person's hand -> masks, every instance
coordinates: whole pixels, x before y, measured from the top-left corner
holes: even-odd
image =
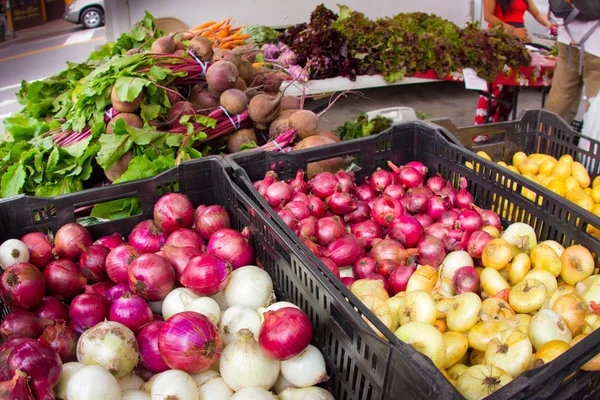
[[[558,25],[554,23],[552,23],[548,25],[547,28],[552,36],[557,36],[558,34]]]
[[[528,32],[526,28],[513,28],[513,33],[522,41],[526,41],[528,38]]]

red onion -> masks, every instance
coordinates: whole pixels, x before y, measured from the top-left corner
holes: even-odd
[[[326,199],[326,203],[329,208],[331,212],[337,215],[344,215],[349,213],[357,208],[356,204],[349,193],[341,191],[336,191],[330,196]]]
[[[164,245],[162,253],[162,257],[166,259],[173,267],[176,273],[177,279],[180,279],[183,274],[190,259],[196,256],[203,254],[202,250],[198,248],[190,247],[175,247],[168,245]]]
[[[207,253],[215,256],[229,263],[234,270],[242,266],[251,265],[255,262],[255,253],[248,240],[243,234],[231,229],[222,229],[214,234],[209,241],[207,247]]]
[[[412,161],[405,164],[405,167],[411,167],[418,171],[420,175],[424,178],[426,177],[428,172],[428,168],[422,163],[417,161]]]
[[[339,186],[339,183],[336,177],[332,173],[326,172],[321,172],[315,176],[309,181],[309,185],[312,190],[312,193],[323,200],[333,194]]]
[[[388,164],[392,170],[396,173],[399,183],[406,188],[410,189],[415,188],[423,183],[426,173],[426,167],[425,170],[425,175],[423,175],[416,169],[409,165],[398,167],[394,165],[391,161],[388,161]]]
[[[104,297],[107,298],[108,291],[114,286],[114,283],[110,281],[105,281],[107,282],[101,282],[90,285],[86,285],[85,288],[84,292],[87,293],[94,293],[99,294]]]
[[[370,184],[372,189],[377,192],[383,192],[389,185],[393,184],[393,178],[392,174],[388,171],[379,168],[370,176]]]
[[[209,240],[213,233],[222,229],[231,228],[231,219],[229,213],[223,206],[217,205],[213,205],[205,208],[203,212],[197,214],[194,228],[204,240]]]
[[[194,208],[187,196],[179,193],[170,193],[161,197],[156,203],[154,207],[154,220],[163,232],[172,233],[178,229],[191,227],[194,222]]]
[[[79,267],[73,261],[60,259],[51,262],[47,265],[44,271],[45,283],[48,293],[53,296],[62,301],[70,301],[77,295],[83,292],[84,288],[87,283],[87,280],[80,271]]]
[[[356,209],[349,213],[344,216],[344,220],[348,222],[356,223],[365,221],[369,219],[371,214],[371,209],[366,201],[360,200],[355,200]]]
[[[45,329],[39,338],[47,341],[50,345],[58,354],[63,363],[72,362],[77,361],[76,351],[78,339],[80,335],[71,328],[66,325],[64,320],[57,320],[54,326],[50,326]]]
[[[448,231],[452,228],[450,227],[445,225],[440,222],[437,222],[433,224],[426,230],[426,234],[436,238],[442,241],[448,236]]]
[[[71,303],[69,310],[70,325],[74,328],[79,328],[79,330],[84,331],[103,321],[109,317],[110,305],[107,299],[101,295],[96,293],[85,293],[75,297]]]
[[[424,233],[424,229],[417,219],[409,215],[403,215],[390,223],[388,230],[388,237],[401,243],[406,248],[413,248],[417,245]]]
[[[168,261],[161,257],[155,254],[143,254],[131,263],[129,270],[129,288],[136,294],[148,301],[158,301],[163,300],[174,287],[176,278],[174,269]]]
[[[284,206],[290,199],[292,194],[292,190],[291,186],[284,182],[280,181],[275,182],[268,187],[264,196],[270,206],[274,208],[278,208]]]
[[[320,259],[327,268],[339,279],[340,279],[340,272],[338,267],[331,259],[323,257],[320,257]]]
[[[478,207],[474,204],[470,202],[470,207],[478,213],[481,217],[483,222],[483,226],[492,226],[498,229],[498,230],[502,230],[502,223],[500,218],[497,213],[491,210],[485,210]]]
[[[406,208],[412,213],[416,214],[421,213],[427,213],[428,209],[428,203],[431,196],[424,193],[418,192],[409,192],[405,198],[402,199],[408,199],[408,204],[406,204]]]
[[[449,229],[448,234],[442,241],[447,252],[451,252],[465,249],[469,236],[469,232],[464,232],[460,230],[454,229]]]
[[[436,176],[429,178],[426,183],[427,188],[428,188],[434,193],[442,190],[446,185],[446,181],[440,176]]]
[[[284,209],[291,211],[294,215],[297,220],[299,221],[308,217],[311,215],[310,211],[307,206],[304,203],[296,201],[290,201],[284,208]]]
[[[8,359],[14,348],[20,344],[28,340],[28,338],[22,337],[17,337],[9,340],[0,345],[0,381],[5,381],[11,379],[11,375],[9,370]]]
[[[323,246],[327,246],[335,240],[341,237],[345,234],[345,227],[340,221],[339,217],[325,217],[318,220],[316,230],[316,238],[318,243]]]
[[[0,382],[0,398],[3,399],[10,400],[14,399],[21,400],[35,400],[35,399],[30,389],[27,374],[20,370],[16,370],[13,378],[7,377],[7,381]]]
[[[261,327],[258,339],[261,349],[270,357],[276,360],[282,361],[290,359],[302,353],[309,345],[312,337],[313,329],[309,318],[302,310],[292,307],[286,307],[273,311],[268,311],[264,313],[264,322]]]
[[[165,362],[170,368],[177,369],[190,373],[197,373],[207,370],[220,356],[222,349],[222,342],[218,329],[210,319],[201,313],[186,311],[171,316],[160,329],[158,342],[160,354]]]
[[[17,337],[37,338],[43,332],[45,328],[53,324],[53,320],[39,318],[31,312],[19,310],[15,310],[5,317],[0,325],[0,335],[4,340],[8,340]]]
[[[37,400],[54,400],[54,396],[52,388],[58,381],[62,368],[62,363],[58,354],[45,340],[38,341],[30,339],[15,347],[9,358],[9,366],[12,376],[19,370],[25,372],[31,379],[30,385]]]
[[[205,243],[202,237],[197,232],[192,229],[186,228],[181,228],[170,234],[164,246],[181,247],[192,247],[198,249],[202,249]]]
[[[309,186],[308,185],[304,180],[304,171],[300,169],[297,172],[296,177],[289,182],[290,187],[291,187],[293,192],[295,193],[299,193],[308,194],[309,190]]]
[[[441,196],[436,196],[434,195],[428,199],[427,208],[427,213],[433,220],[437,220],[441,217],[443,213],[448,211],[453,207],[449,200]]]
[[[451,226],[449,227],[455,226],[456,222],[458,219],[459,213],[458,213],[453,210],[450,210],[445,212],[440,216],[439,221],[442,224],[446,226]]]
[[[441,264],[444,259],[446,255],[446,251],[443,244],[441,240],[429,235],[427,235],[420,241],[417,247],[418,251],[418,255],[417,260],[421,265],[428,265],[432,267],[437,268]]]
[[[162,321],[163,322],[165,321],[163,316],[162,315],[154,314],[153,315],[153,321],[156,322]]]
[[[371,249],[371,244],[373,239],[381,239],[383,236],[382,229],[378,224],[371,220],[368,220],[363,222],[358,223],[351,226],[351,231],[355,236],[356,238],[365,240],[365,245],[367,249]]]
[[[91,282],[104,282],[108,280],[108,275],[105,266],[106,258],[110,251],[106,247],[99,245],[92,245],[88,247],[80,244],[82,251],[81,257],[79,261],[79,264],[82,275],[86,277]]]
[[[112,303],[109,314],[109,320],[123,324],[133,332],[137,333],[141,327],[153,321],[153,315],[149,305],[141,298],[135,295],[130,292],[126,292]]]
[[[422,225],[424,229],[426,229],[434,223],[433,219],[431,217],[426,214],[414,214],[413,217],[418,220],[421,225]]]
[[[456,227],[467,233],[471,233],[481,229],[483,226],[483,221],[480,215],[476,211],[472,210],[465,210],[460,214],[456,223]]]
[[[373,243],[372,249],[369,256],[379,263],[387,259],[393,260],[397,262],[401,265],[409,258],[417,255],[417,249],[406,249],[397,241],[389,239],[385,239]]]
[[[169,369],[169,367],[162,358],[159,350],[158,339],[160,330],[165,323],[162,321],[156,321],[148,324],[143,327],[136,336],[140,352],[141,360],[145,368],[154,373],[158,373],[163,372]]]
[[[341,280],[344,285],[349,289],[353,286],[352,285],[356,280],[355,278],[349,277],[342,277]]]
[[[480,281],[479,275],[474,267],[470,266],[465,266],[457,269],[454,275],[452,280],[454,289],[457,294],[461,294],[467,292],[479,293]]]
[[[294,202],[295,201],[300,202],[307,206],[308,208],[309,204],[309,197],[307,194],[300,192],[294,192],[291,197],[290,200],[290,202]]]
[[[447,182],[445,187],[435,194],[440,195],[444,197],[447,197],[455,206],[456,195],[457,197],[458,191],[452,186],[451,186],[449,182]]]
[[[66,306],[60,301],[56,298],[52,296],[45,296],[38,305],[32,311],[37,317],[45,319],[54,320],[62,319],[63,320],[68,320],[68,310]]]
[[[416,269],[415,264],[408,266],[401,266],[392,272],[388,279],[390,290],[393,295],[405,291],[409,280],[412,275]]]
[[[316,233],[317,218],[313,216],[310,216],[300,221],[299,220],[296,231],[297,235],[302,239],[307,239],[314,238]]]
[[[372,273],[367,276],[366,279],[371,280],[378,280],[382,281],[384,285],[384,289],[389,293],[390,289],[389,283],[386,278],[379,274],[375,272],[376,273]]]
[[[258,181],[253,184],[255,188],[259,193],[262,196],[264,196],[268,187],[276,180],[277,176],[274,171],[267,171],[264,178],[263,179]],[[197,210],[197,215],[199,215],[198,211]],[[208,237],[204,239],[208,240]]]
[[[20,240],[26,245],[29,250],[29,262],[41,270],[43,270],[48,263],[55,257],[53,252],[54,248],[49,239],[48,236],[41,232],[34,232],[24,235]]]
[[[340,171],[335,174],[335,178],[336,177],[339,183],[340,190],[349,193],[353,193],[355,188],[354,179],[354,173],[350,172],[350,173],[344,171]]]
[[[490,234],[481,230],[479,230],[472,233],[469,238],[467,245],[466,251],[474,258],[480,258],[487,243],[493,239]]]
[[[191,258],[181,278],[181,284],[195,293],[201,296],[212,296],[223,290],[228,283],[231,271],[231,265],[217,257],[209,254],[204,254]]]
[[[296,230],[297,228],[298,222],[293,212],[287,209],[285,209],[278,211],[278,215],[288,227],[292,230]]]
[[[325,203],[319,198],[315,196],[308,196],[309,200],[309,202],[308,207],[311,213],[311,215],[317,218],[321,218],[325,215],[326,211]]]
[[[461,209],[469,209],[469,203],[473,203],[474,199],[472,194],[467,191],[468,184],[466,178],[462,177],[461,180],[461,188],[458,192],[453,202],[454,206]]]
[[[95,245],[101,245],[111,250],[121,245],[125,244],[125,242],[122,237],[121,234],[117,233],[113,233],[113,234],[109,236],[105,236],[100,238],[93,243]]]
[[[378,224],[383,227],[388,227],[393,220],[399,217],[404,214],[404,209],[399,201],[393,198],[386,195],[383,195],[375,200],[372,210],[372,219]]]
[[[160,227],[152,220],[145,220],[136,225],[129,236],[128,244],[135,248],[140,254],[149,253],[157,253],[165,243],[168,237],[167,233],[162,231]]]
[[[370,274],[376,272],[377,264],[375,260],[369,257],[363,257],[356,261],[352,268],[354,279],[365,279]]]
[[[111,304],[115,302],[116,300],[120,298],[126,293],[131,293],[129,286],[127,284],[121,283],[123,284],[118,284],[112,287],[107,291],[105,296],[104,296]]]
[[[330,259],[340,268],[351,266],[358,260],[361,254],[361,243],[351,234],[347,234],[342,237],[337,239],[328,245],[327,249],[324,256]]]
[[[398,200],[400,200],[406,193],[402,185],[398,184],[394,184],[387,186],[384,191],[384,195],[385,194]]]
[[[128,272],[130,264],[139,256],[139,252],[132,246],[125,244],[123,244],[110,251],[107,256],[105,262],[105,267],[109,278],[116,283],[128,283]]]
[[[45,281],[44,276],[41,271],[31,264],[27,263],[17,263],[6,269],[2,275],[0,283],[0,297],[6,305],[10,307],[28,310],[37,306],[45,295]]]
[[[302,242],[307,246],[310,251],[318,257],[320,257],[321,252],[320,248],[317,244],[310,240],[306,239],[302,239]]]
[[[357,198],[364,201],[374,200],[377,196],[377,192],[373,190],[369,184],[363,184],[355,189],[355,193]]]
[[[92,238],[86,228],[76,223],[68,223],[60,228],[56,233],[55,238],[55,253],[60,258],[67,259],[73,261],[78,261],[82,251],[79,245],[90,246],[92,245]]]
[[[375,272],[380,275],[387,279],[390,277],[390,276],[394,271],[402,266],[401,264],[394,260],[388,259],[384,259],[377,263],[376,270]]]

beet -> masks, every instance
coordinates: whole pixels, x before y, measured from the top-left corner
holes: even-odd
[[[251,99],[248,106],[249,117],[255,122],[264,124],[269,123],[275,120],[279,114],[281,95],[276,96],[265,94],[259,94]]]
[[[105,172],[105,176],[112,182],[119,178],[128,168],[129,164],[133,158],[133,152],[129,151],[122,156],[109,168]]]
[[[170,34],[162,37],[155,40],[151,47],[151,52],[159,54],[172,53],[176,50],[175,46],[175,42]]]
[[[309,110],[297,110],[290,118],[290,123],[293,129],[295,129],[298,133],[300,138],[304,139],[315,134],[317,130],[318,126],[318,116],[313,112]]]
[[[173,128],[180,127],[181,125],[179,122],[182,116],[187,115],[194,115],[195,111],[192,103],[185,101],[179,101],[173,105],[173,106],[169,111],[167,115],[168,121],[170,121]]]
[[[247,88],[246,82],[240,77],[237,78],[235,88],[237,89],[245,92]]]
[[[169,87],[167,88],[170,89],[165,91],[169,101],[169,104],[172,106],[177,102],[181,100],[182,98],[177,88],[173,87]]]
[[[239,76],[244,80],[248,80],[253,78],[254,74],[253,67],[252,69],[252,64],[249,60],[245,59],[242,58],[238,66]]]
[[[238,68],[241,62],[241,56],[237,53],[231,50],[227,49],[215,48],[214,53],[212,58],[212,62],[215,63],[219,61],[227,61],[232,63]]]
[[[112,107],[117,111],[125,113],[133,113],[139,108],[141,103],[143,99],[143,90],[132,102],[125,101],[121,101],[118,97],[116,87],[116,85],[114,85],[111,92],[111,99]]]
[[[143,122],[139,116],[135,114],[131,113],[120,113],[109,121],[106,128],[106,134],[113,134],[113,123],[120,119],[124,120],[127,125],[136,128],[143,128]]]
[[[197,35],[191,39],[189,43],[189,47],[200,60],[205,61],[211,61],[213,56],[213,52],[212,43],[209,39],[201,35]]]
[[[237,115],[241,113],[247,109],[248,104],[248,100],[244,92],[234,88],[226,90],[222,93],[219,99],[221,106],[231,115]]]
[[[206,80],[210,88],[221,92],[234,87],[239,75],[237,68],[234,64],[228,61],[222,60],[216,62],[209,67],[206,76]]]
[[[281,74],[277,72],[267,72],[264,77],[264,92],[276,94],[279,93],[281,85],[283,81],[283,78]]]
[[[292,128],[290,121],[290,116],[298,110],[282,110],[279,114],[277,118],[272,122],[269,128],[269,135],[271,139],[275,139],[277,137],[282,133]]]
[[[202,82],[193,86],[191,90],[189,99],[192,103],[196,105],[202,109],[206,109],[215,108],[219,106],[219,100],[210,94],[207,87],[206,83]]]
[[[300,98],[295,96],[284,96],[281,101],[281,110],[296,110],[300,109]]]
[[[240,151],[242,144],[247,144],[251,142],[257,143],[257,138],[254,129],[242,129],[236,131],[229,136],[228,141],[228,149],[229,153],[235,153]]]

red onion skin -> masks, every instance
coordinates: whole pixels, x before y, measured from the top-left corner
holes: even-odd
[[[376,269],[376,273],[382,276],[387,280],[394,271],[402,266],[401,264],[393,260],[389,259],[384,259],[386,260],[382,260],[378,263],[377,264]]]
[[[468,266],[457,269],[453,277],[453,286],[456,294],[461,294],[467,292],[479,293],[480,281],[479,275],[474,267]]]
[[[415,265],[410,265],[408,266],[402,266],[393,271],[388,279],[390,290],[393,295],[405,291],[409,280],[412,275],[416,269]]]
[[[368,275],[367,275],[366,279],[371,280],[378,280],[382,281],[384,285],[384,289],[389,293],[390,292],[390,288],[388,280],[383,276],[380,274],[375,272]]]
[[[37,317],[45,319],[54,320],[62,319],[63,320],[68,320],[68,310],[66,306],[59,300],[52,296],[45,296],[38,305],[32,311]]]
[[[382,227],[387,228],[393,220],[399,217],[404,214],[404,209],[399,201],[393,198],[386,195],[383,195],[375,200],[373,206],[371,215],[373,220]]]
[[[160,354],[158,342],[159,334],[160,330],[164,324],[164,321],[156,321],[148,324],[143,327],[136,336],[143,365],[149,371],[153,373],[158,373],[163,372],[169,369],[169,366],[165,363]]]
[[[352,234],[348,234],[335,240],[328,246],[324,257],[331,259],[339,268],[350,267],[361,257],[361,244]]]
[[[333,194],[339,186],[339,183],[336,177],[332,173],[326,172],[321,172],[313,177],[309,182],[309,186],[312,190],[313,194],[323,200]]]
[[[128,282],[128,270],[130,265],[140,254],[134,247],[127,244],[123,244],[110,251],[107,256],[105,262],[105,266],[108,277],[115,283],[119,284]]]
[[[487,243],[493,239],[490,234],[482,230],[478,230],[471,234],[467,243],[467,251],[471,257],[476,258],[480,258]]]
[[[378,224],[371,220],[368,220],[363,222],[358,223],[351,226],[351,231],[355,236],[356,238],[365,240],[365,247],[370,250],[371,247],[373,239],[380,239],[384,236],[381,228]]]
[[[0,382],[0,399],[9,400],[17,399],[18,400],[36,400],[31,392],[28,381],[27,374],[22,371],[17,370],[12,378],[8,377],[6,381]]]
[[[40,232],[34,232],[24,235],[20,240],[28,247],[30,255],[29,262],[38,268],[43,271],[45,267],[54,257],[54,247],[51,243],[46,235]]]
[[[277,176],[274,171],[267,171],[263,180],[258,181],[254,182],[254,186],[257,190],[261,196],[264,196],[267,188],[276,180]],[[197,209],[197,215],[199,214]],[[208,238],[205,239],[208,240]]]
[[[345,227],[340,221],[339,217],[325,217],[318,220],[316,230],[316,235],[317,243],[323,246],[327,246],[337,239],[341,237],[345,234]]]
[[[421,224],[413,217],[409,215],[403,215],[390,223],[388,230],[388,237],[401,243],[406,248],[415,248],[423,235],[424,230]]]
[[[160,329],[158,341],[160,354],[167,365],[173,369],[178,369],[188,373],[198,373],[207,370],[220,356],[222,349],[222,341],[217,327],[209,318],[197,312],[185,311],[174,315],[168,319]]]
[[[75,297],[71,303],[69,310],[70,326],[77,331],[76,326],[79,330],[84,331],[103,321],[109,317],[110,305],[107,299],[101,295],[96,293],[85,293]]]
[[[380,263],[384,260],[388,259],[396,261],[402,266],[408,258],[416,256],[418,252],[417,249],[406,249],[397,241],[390,239],[385,239],[373,243],[372,249],[369,255],[372,258],[378,263]]]
[[[161,197],[156,203],[154,207],[154,219],[158,226],[165,232],[169,234],[181,228],[190,228],[194,222],[194,208],[190,200],[185,195],[178,193],[170,193]]]
[[[416,169],[408,165],[400,167],[395,166],[391,161],[388,161],[388,164],[392,170],[396,173],[399,183],[403,185],[406,188],[410,189],[415,188],[423,183],[425,175],[423,175]]]
[[[321,253],[320,247],[315,243],[313,241],[306,239],[302,239],[303,243],[307,246],[310,251],[318,257],[320,257]]]
[[[93,243],[95,245],[101,245],[111,250],[121,245],[125,244],[125,242],[122,237],[121,234],[117,233],[113,233],[113,234],[109,236],[105,236],[100,238]]]
[[[463,244],[465,247],[468,240],[468,232],[464,232],[459,230],[453,229],[449,229],[448,234],[442,241],[444,245],[447,252],[451,252],[461,250],[463,250]]]
[[[53,324],[53,320],[39,318],[31,312],[19,310],[15,310],[6,316],[0,325],[0,336],[4,340],[12,339],[17,337],[36,338],[43,332],[45,328]]]
[[[314,240],[316,232],[317,218],[313,216],[309,216],[309,217],[302,220],[298,222],[298,225],[296,231],[297,235],[302,239],[309,239]]]
[[[60,259],[51,262],[46,267],[44,271],[44,275],[47,292],[52,296],[62,301],[70,301],[76,296],[84,291],[87,280],[80,271],[79,267],[73,261]]]
[[[120,298],[126,293],[131,293],[131,291],[128,285],[129,284],[118,284],[108,289],[108,290],[105,296],[105,297],[111,304],[115,302],[116,300]]]
[[[167,260],[155,254],[143,254],[132,262],[129,269],[129,286],[133,293],[148,301],[159,301],[164,299],[167,295],[175,286],[176,277],[174,269]]]
[[[461,178],[461,188],[458,192],[455,199],[454,199],[453,203],[455,207],[460,209],[465,210],[470,208],[469,204],[474,202],[473,195],[467,191],[467,186],[468,186],[466,178]]]
[[[436,196],[434,195],[428,199],[427,208],[427,214],[434,220],[439,220],[443,213],[449,211],[452,206],[449,201],[449,200],[440,196]]]
[[[389,185],[393,184],[393,178],[392,173],[382,169],[378,169],[371,175],[370,180],[370,184],[372,189],[377,192],[383,192]]]
[[[163,322],[165,321],[163,316],[162,315],[154,314],[153,315],[153,322]]]
[[[438,268],[438,267],[442,262],[446,255],[446,251],[442,241],[432,236],[427,235],[420,241],[417,247],[419,253],[417,259],[418,263],[422,265],[428,265],[434,268]]]
[[[309,318],[302,310],[291,307],[286,307],[273,311],[268,311],[264,313],[264,322],[260,330],[258,339],[261,349],[270,357],[276,360],[283,361],[295,357],[304,351],[310,343],[313,332],[312,326]]]
[[[481,217],[483,222],[483,226],[492,226],[498,229],[498,230],[502,230],[502,222],[498,214],[491,210],[484,210],[478,207],[474,204],[470,202],[470,207],[478,213]]]
[[[229,263],[233,270],[248,265],[253,265],[255,261],[255,253],[248,240],[243,234],[231,229],[222,229],[214,234],[209,241],[207,247],[207,253],[215,256]]]
[[[448,210],[441,215],[438,221],[439,222],[444,225],[449,226],[451,227],[455,225],[458,219],[459,213],[458,213],[453,210]]]
[[[443,225],[441,222],[437,222],[433,224],[426,230],[426,234],[434,237],[442,241],[448,236],[448,231],[452,229],[450,226]]]
[[[308,207],[309,205],[309,197],[306,193],[298,192],[294,192],[291,197],[290,200],[290,202],[294,202],[295,201],[300,202]]]
[[[31,264],[27,263],[17,263],[6,269],[2,275],[0,283],[0,297],[7,306],[14,308],[28,310],[37,306],[41,301],[45,294],[46,289],[44,276],[41,271]]]
[[[339,279],[340,279],[340,272],[338,267],[333,261],[328,258],[324,257],[320,257],[320,259],[327,268]]]
[[[105,265],[107,255],[109,254],[109,250],[105,247],[100,245],[94,245],[87,247],[81,245],[82,249],[82,253],[79,262],[81,273],[86,277],[89,282],[104,282],[108,280],[108,276]]]
[[[358,199],[368,202],[369,200],[373,200],[378,197],[377,192],[373,190],[369,184],[362,184],[364,185],[358,186],[355,190],[355,194]]]
[[[453,186],[452,187],[448,181],[446,185],[446,186],[435,194],[440,195],[449,199],[453,204],[454,206],[458,192]]]
[[[169,235],[169,236],[164,246],[181,247],[192,247],[200,250],[204,247],[205,243],[203,238],[197,232],[192,229],[186,228],[180,228]]]
[[[84,292],[87,293],[94,293],[99,294],[104,297],[107,298],[108,292],[113,286],[114,288],[114,283],[110,281],[105,281],[107,282],[101,282],[86,286]]]
[[[326,210],[325,203],[319,198],[315,196],[308,196],[309,198],[309,203],[308,207],[311,213],[311,215],[317,218],[321,218],[325,216]]]
[[[350,193],[354,192],[355,185],[354,180],[354,173],[350,173],[343,171],[338,171],[335,175],[339,183],[340,190],[344,192]]]
[[[439,176],[436,176],[429,178],[426,183],[427,188],[428,188],[433,192],[435,193],[442,190],[446,185],[446,181],[441,177]]]
[[[365,279],[370,274],[376,272],[377,262],[373,259],[369,257],[363,257],[356,261],[352,268],[354,279]]]
[[[50,345],[58,354],[62,362],[64,363],[77,361],[76,351],[78,339],[80,335],[71,328],[66,325],[64,320],[57,320],[54,326],[50,326],[45,329],[39,339],[47,341]]]
[[[209,240],[212,234],[222,229],[226,229],[231,228],[231,219],[229,213],[223,206],[217,205],[213,205],[205,208],[203,212],[197,214],[194,228],[204,240]]]
[[[58,381],[62,368],[62,363],[58,354],[46,341],[29,339],[15,347],[9,358],[9,367],[12,376],[19,370],[25,372],[31,379],[30,385],[37,400],[54,400],[52,388]]]
[[[405,164],[405,167],[411,167],[415,169],[424,178],[426,177],[428,172],[428,168],[422,163],[418,161],[412,161]]]
[[[432,218],[425,214],[414,214],[413,217],[421,224],[424,229],[426,229],[434,223],[434,222]]]
[[[68,223],[60,228],[56,233],[55,238],[55,253],[60,258],[67,259],[73,261],[78,261],[82,251],[79,245],[80,243],[86,247],[92,245],[92,238],[86,228],[76,223]]]
[[[277,209],[284,206],[289,200],[293,192],[292,188],[287,183],[279,181],[280,182],[275,182],[268,187],[264,196],[270,206]]]
[[[356,279],[351,277],[344,277],[342,278],[341,279],[342,283],[349,289],[350,289],[353,283],[356,282]]]
[[[140,297],[136,296],[127,291],[124,295],[113,302],[109,314],[109,321],[119,322],[128,328],[133,332],[136,333],[145,325],[153,321],[153,315],[149,305]]]
[[[348,213],[343,217],[346,222],[356,223],[365,221],[369,219],[371,214],[371,209],[366,201],[360,200],[355,200],[356,208],[352,212]]]
[[[208,254],[204,254],[191,258],[181,278],[181,284],[195,293],[201,296],[211,296],[216,294],[223,290],[228,283],[232,268],[230,264],[213,255]]]
[[[162,257],[166,259],[171,264],[175,271],[177,279],[180,279],[183,274],[190,259],[196,256],[203,254],[202,250],[197,248],[191,247],[173,247],[169,245],[164,245],[162,253]]]
[[[304,171],[300,169],[299,169],[295,178],[289,182],[290,187],[291,187],[293,192],[295,193],[299,193],[308,194],[309,190],[309,186],[308,186],[307,182],[304,181]]]
[[[357,208],[356,204],[349,193],[341,191],[336,191],[330,196],[326,199],[326,203],[330,211],[335,214],[341,216],[345,215],[351,212]]]
[[[398,200],[400,200],[406,193],[402,185],[396,183],[386,187],[383,193]]]
[[[135,248],[140,254],[151,253],[157,253],[164,245],[168,237],[168,233],[162,231],[158,225],[152,220],[145,220],[136,225],[129,236],[128,244]]]
[[[14,348],[20,344],[28,340],[28,338],[23,337],[19,337],[8,340],[1,345],[0,346],[0,381],[6,381],[11,379],[11,375],[9,370],[8,359]]]
[[[480,215],[476,211],[472,210],[465,210],[460,214],[456,223],[456,227],[467,233],[471,233],[481,229],[483,226],[483,221]]]
[[[430,196],[424,193],[416,192],[418,193],[410,193],[409,191],[408,198],[408,203],[405,207],[412,213],[418,214],[419,213],[427,213],[428,209],[429,200]]]
[[[308,217],[311,215],[310,211],[308,208],[308,206],[301,202],[294,201],[290,201],[284,208],[285,210],[289,210],[290,211],[294,214],[295,218],[295,219],[299,221]]]

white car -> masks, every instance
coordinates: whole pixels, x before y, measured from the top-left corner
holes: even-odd
[[[537,22],[528,11],[525,15],[525,25],[528,30],[529,36],[533,40],[535,36],[540,35],[546,37],[549,35],[548,30]],[[474,20],[479,23],[482,28],[487,28],[488,24],[485,20],[483,14],[483,0],[474,0]],[[547,15],[549,9],[548,0],[533,0],[537,7],[543,15]]]

